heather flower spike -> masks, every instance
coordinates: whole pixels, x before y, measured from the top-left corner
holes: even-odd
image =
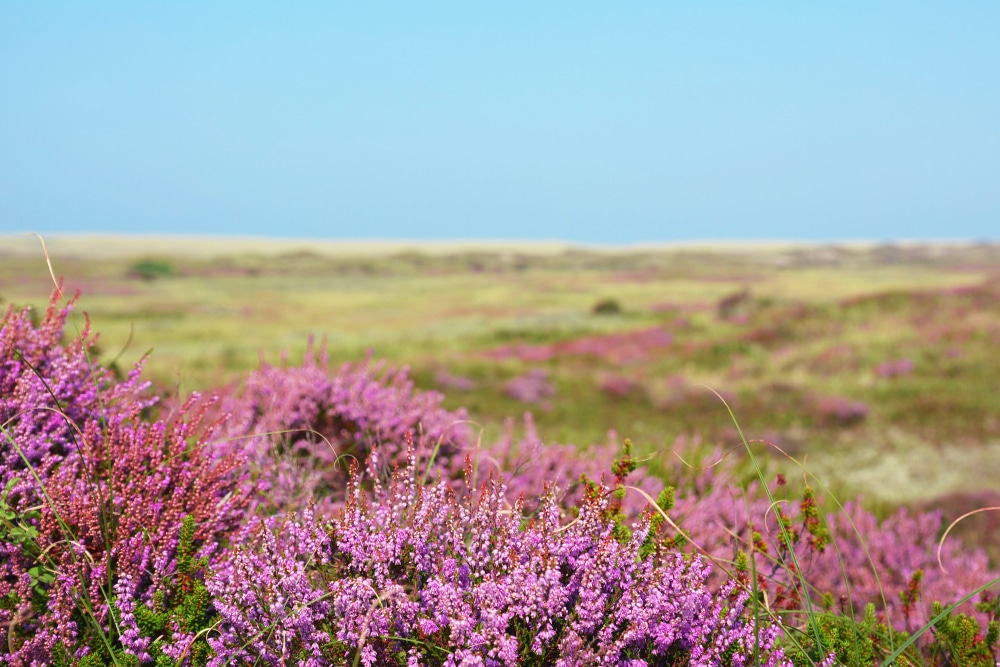
[[[707,586],[710,565],[678,553],[643,559],[637,556],[651,524],[647,515],[635,525],[631,539],[623,543],[611,537],[615,525],[605,519],[611,499],[610,489],[587,497],[576,521],[567,525],[551,494],[540,501],[540,511],[526,524],[519,504],[509,508],[503,483],[495,478],[484,482],[478,492],[457,493],[444,481],[422,487],[416,484],[420,474],[413,456],[374,497],[365,493],[361,469],[355,465],[346,506],[325,526],[307,509],[290,520],[274,518],[263,524],[252,550],[243,550],[207,582],[223,618],[218,638],[209,640],[217,655],[210,666],[256,660],[276,665],[300,655],[301,664],[338,664],[389,665],[405,655],[408,664],[562,665],[717,664],[791,665],[775,645],[777,629],[747,616],[749,592],[732,581],[715,593]]]

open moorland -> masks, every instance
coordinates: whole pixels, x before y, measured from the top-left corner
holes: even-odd
[[[995,505],[1000,448],[996,346],[1000,341],[1000,248],[988,245],[733,246],[611,249],[506,245],[338,244],[166,239],[52,239],[46,254],[29,239],[4,239],[0,246],[0,296],[7,305],[0,334],[0,661],[13,665],[433,665],[437,666],[702,665],[789,667],[848,665],[995,666],[1000,648],[1000,562],[992,512],[975,514],[946,536],[948,523],[969,510]]]
[[[49,239],[53,270],[69,292],[81,290],[81,303],[100,335],[99,360],[125,370],[149,351],[146,373],[164,394],[207,389],[233,382],[261,361],[299,363],[311,337],[325,345],[333,366],[371,356],[408,368],[418,388],[441,390],[447,408],[465,407],[490,440],[530,410],[542,441],[586,446],[607,441],[609,429],[632,440],[654,469],[679,437],[731,446],[739,443],[738,433],[714,390],[727,400],[747,436],[766,441],[799,458],[834,489],[863,494],[874,504],[942,504],[954,511],[989,503],[1000,468],[1000,248],[988,245],[720,246],[607,250],[548,245],[351,244],[181,239]],[[0,245],[0,297],[6,303],[45,305],[52,282],[38,239],[8,236]],[[782,455],[763,445],[779,466]]]

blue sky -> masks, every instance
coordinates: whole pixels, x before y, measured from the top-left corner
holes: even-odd
[[[557,239],[595,243],[665,242],[701,239],[1000,239],[1000,2],[609,3],[571,2],[143,3],[7,2],[0,4],[0,232],[194,233],[339,238],[476,239]]]

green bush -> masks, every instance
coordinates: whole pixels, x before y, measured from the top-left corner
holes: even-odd
[[[166,261],[153,259],[144,259],[134,263],[130,266],[128,271],[129,275],[149,281],[175,274],[175,267],[170,263]]]

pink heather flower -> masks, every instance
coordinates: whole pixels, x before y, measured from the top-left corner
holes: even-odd
[[[902,630],[909,630],[899,594],[905,590],[915,570],[924,571],[920,602],[908,622],[916,626],[928,620],[931,602],[953,603],[972,590],[1000,576],[983,550],[964,548],[954,537],[945,543],[941,555],[944,571],[938,566],[937,539],[942,526],[941,512],[913,513],[902,509],[881,522],[858,502],[847,502],[842,510],[824,516],[821,523],[830,533],[830,543],[820,551],[810,544],[808,533],[803,529],[800,499],[791,498],[777,506],[785,512],[800,535],[793,547],[814,604],[819,604],[823,593],[831,593],[836,601],[843,596],[851,602],[849,612],[861,618],[866,603],[873,602],[889,623]],[[719,460],[720,451],[702,461],[703,468],[695,474],[679,464],[674,466],[674,479],[686,480],[679,489],[671,518],[690,538],[687,551],[710,554],[721,561],[734,561],[737,551],[749,551],[752,540],[751,528],[761,534],[769,552],[756,554],[756,568],[768,587],[768,594],[773,601],[779,586],[802,595],[797,574],[776,561],[783,543],[775,512],[760,486],[754,482],[745,489],[733,488],[725,463],[711,468],[706,465]],[[971,602],[960,609],[985,624],[986,616],[974,610]],[[778,498],[784,499],[784,494],[775,489]]]
[[[230,415],[218,436],[217,451],[242,451],[263,491],[259,506],[265,513],[288,507],[303,507],[315,499],[324,513],[342,500],[347,477],[344,469],[351,456],[364,460],[374,446],[379,444],[383,458],[405,462],[403,442],[410,436],[423,457],[433,457],[436,465],[454,475],[461,474],[465,452],[472,449],[474,441],[465,410],[449,411],[441,407],[443,396],[436,392],[415,390],[406,369],[390,370],[382,361],[343,365],[331,374],[325,350],[320,349],[318,355],[310,348],[301,366],[293,367],[265,365],[248,375],[242,387],[224,398],[220,412]]]
[[[551,495],[539,501],[539,511],[528,521],[518,503],[510,507],[504,485],[496,479],[485,482],[477,495],[471,488],[457,492],[446,482],[423,485],[412,453],[407,466],[368,494],[356,465],[346,504],[331,523],[322,526],[311,513],[268,522],[251,551],[239,550],[231,564],[208,582],[224,620],[211,643],[217,654],[211,665],[253,660],[276,665],[300,648],[315,644],[332,646],[335,654],[316,657],[317,664],[358,659],[364,664],[389,664],[402,652],[410,665],[445,655],[444,664],[516,666],[525,652],[551,655],[555,665],[626,664],[690,657],[690,664],[717,665],[724,655],[746,656],[743,665],[757,646],[766,665],[791,665],[774,646],[776,632],[746,616],[748,592],[733,582],[715,594],[706,585],[711,567],[699,558],[673,553],[656,560],[637,557],[650,525],[647,518],[636,524],[632,537],[623,543],[612,537],[612,525],[603,517],[609,502],[609,488],[586,497],[575,520],[565,518]],[[335,645],[316,640],[322,621]]]

